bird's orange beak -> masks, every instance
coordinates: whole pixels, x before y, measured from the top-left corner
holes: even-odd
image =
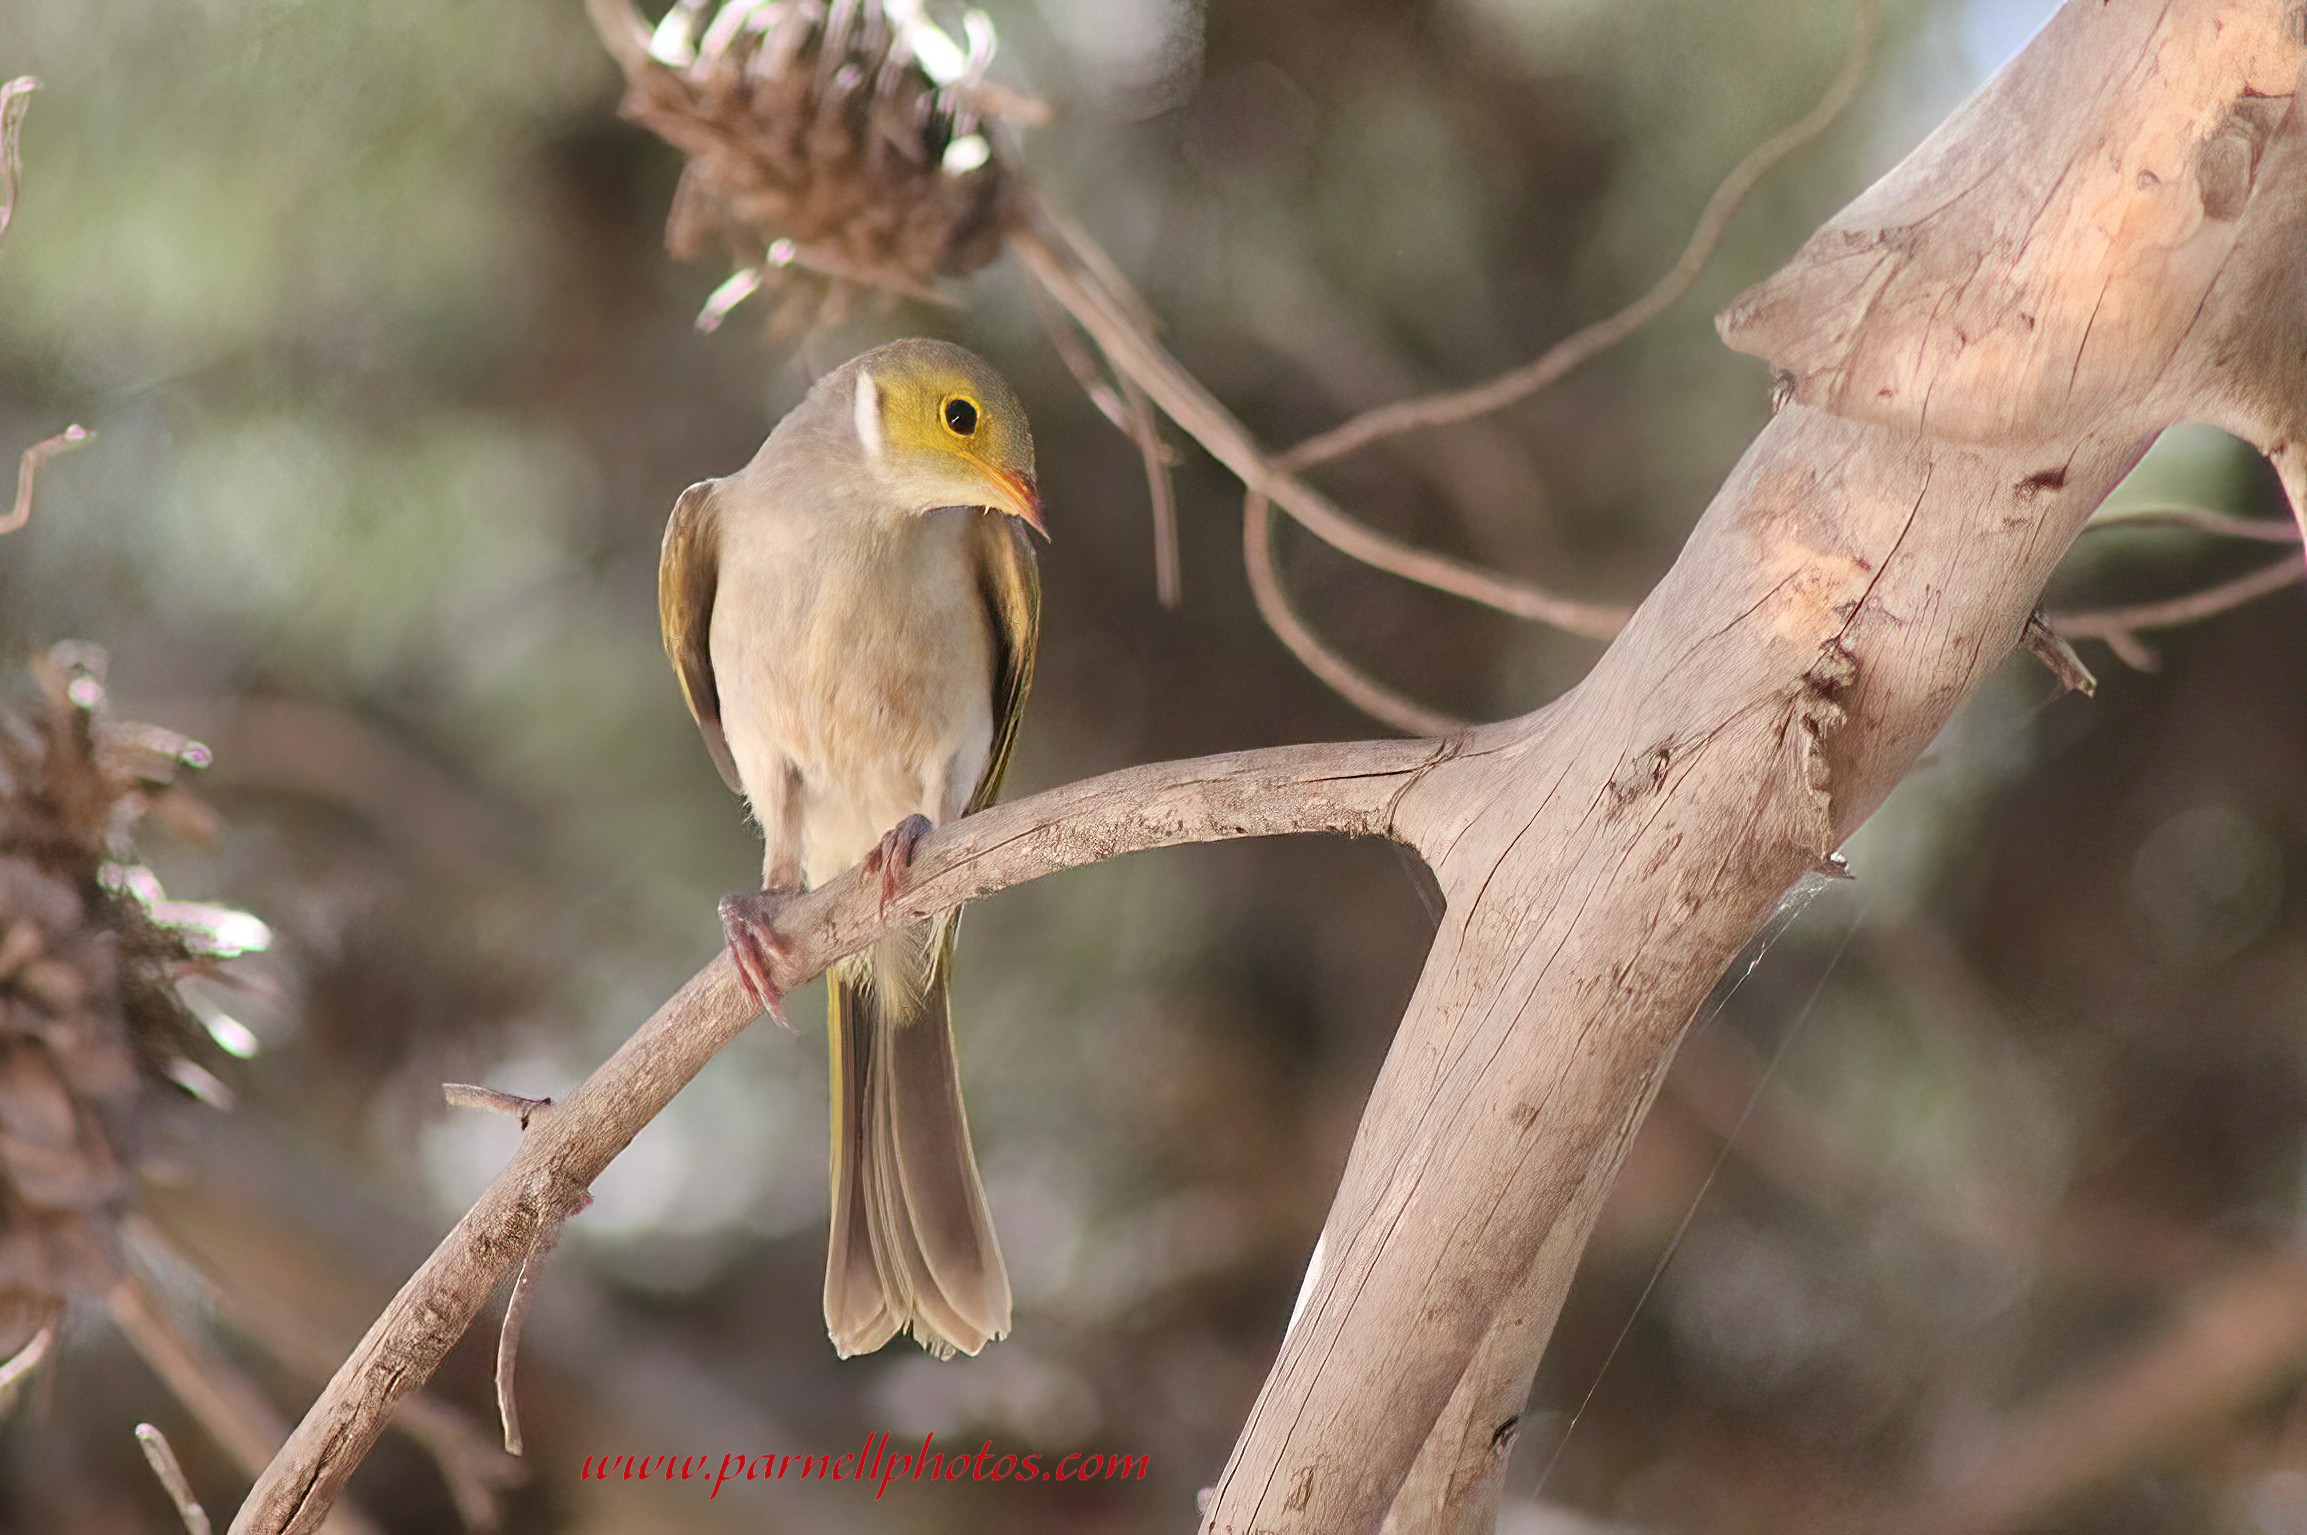
[[[1043,514],[1043,505],[1033,476],[1015,474],[988,466],[983,466],[986,474],[1007,494],[1008,504],[999,508],[1023,520],[1046,540],[1049,536]]]

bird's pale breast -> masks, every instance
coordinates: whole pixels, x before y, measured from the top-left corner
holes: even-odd
[[[894,824],[917,812],[939,823],[959,813],[985,766],[992,738],[993,649],[961,511],[940,512],[891,523],[758,505],[737,509],[723,522],[720,579],[709,641],[728,740],[744,786],[771,837],[769,787],[789,763],[798,774],[802,869],[812,886],[858,861]]]

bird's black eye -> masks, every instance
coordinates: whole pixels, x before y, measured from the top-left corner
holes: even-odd
[[[975,404],[964,396],[954,396],[946,399],[942,407],[943,420],[947,427],[956,434],[965,437],[973,434],[979,423],[979,413]]]

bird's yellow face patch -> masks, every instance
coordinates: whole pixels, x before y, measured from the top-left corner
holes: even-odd
[[[1023,408],[1004,380],[987,363],[961,348],[938,342],[896,342],[861,359],[856,404],[860,440],[890,469],[917,483],[936,504],[980,505],[1018,517],[1045,533],[1034,473],[1033,445]]]

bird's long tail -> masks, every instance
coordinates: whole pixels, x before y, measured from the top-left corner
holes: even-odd
[[[844,1357],[876,1350],[903,1328],[935,1354],[974,1354],[1010,1327],[1011,1296],[973,1153],[959,1082],[949,1007],[951,928],[946,925],[886,941],[920,945],[914,984],[899,983],[889,955],[859,956],[836,968],[828,980],[832,1091],[832,1219],[824,1304],[830,1338]]]

